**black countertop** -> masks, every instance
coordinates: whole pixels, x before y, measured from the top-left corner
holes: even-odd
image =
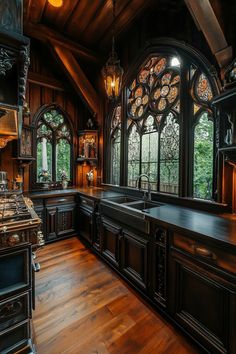
[[[164,223],[175,230],[188,232],[197,235],[217,240],[219,242],[229,245],[236,246],[236,217],[233,221],[233,217],[229,218],[229,215],[221,216],[179,206],[170,204],[166,204],[159,207],[149,209],[149,213],[145,213],[145,220]],[[47,198],[60,196],[81,194],[95,200],[106,199],[124,194],[123,192],[113,191],[109,189],[96,187],[84,188],[77,187],[64,190],[56,190],[33,192],[27,195],[33,200],[39,198]]]
[[[100,200],[100,199],[112,197],[121,195],[123,193],[119,193],[111,190],[95,187],[85,188],[76,187],[74,188],[63,189],[55,190],[45,190],[33,192],[30,192],[30,193],[26,195],[33,200],[39,198],[47,198],[63,196],[70,195],[75,195],[79,193],[85,196],[87,196],[95,200]]]
[[[149,214],[146,213],[145,219],[151,221],[159,221],[167,224],[174,229],[178,228],[196,234],[215,239],[221,242],[231,245],[236,246],[236,220],[230,220],[225,217],[195,210],[173,205],[167,204],[160,207],[153,208],[149,209]]]

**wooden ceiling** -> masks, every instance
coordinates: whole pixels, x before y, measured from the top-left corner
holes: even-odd
[[[89,48],[101,48],[109,43],[111,39],[113,25],[112,0],[64,0],[61,8],[56,8],[49,4],[47,0],[25,0],[24,9],[24,26],[26,33],[30,34],[32,28],[32,24],[43,24],[73,40]],[[116,0],[116,12],[115,27],[117,35],[124,29],[147,7],[156,0]]]

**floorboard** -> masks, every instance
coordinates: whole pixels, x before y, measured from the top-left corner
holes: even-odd
[[[113,271],[90,251],[76,238],[72,238],[48,245],[38,252],[38,260],[41,265],[41,271],[36,274],[36,309],[33,316],[34,327],[38,354],[163,354],[196,354],[201,353],[180,332],[175,329],[147,304]]]

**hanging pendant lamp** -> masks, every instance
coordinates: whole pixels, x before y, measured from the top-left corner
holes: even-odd
[[[120,60],[118,60],[117,54],[115,51],[115,4],[115,0],[112,1],[113,7],[113,29],[112,46],[112,50],[108,59],[105,65],[102,70],[102,74],[103,76],[106,93],[108,97],[108,98],[113,100],[119,98],[122,83],[123,69],[120,65]]]

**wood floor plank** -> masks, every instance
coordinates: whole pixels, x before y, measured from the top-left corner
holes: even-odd
[[[41,270],[36,276],[36,309],[33,316],[38,354],[153,354],[195,354],[200,353],[193,345],[148,305],[115,273],[92,253],[75,237],[45,246],[37,255],[41,265]]]

